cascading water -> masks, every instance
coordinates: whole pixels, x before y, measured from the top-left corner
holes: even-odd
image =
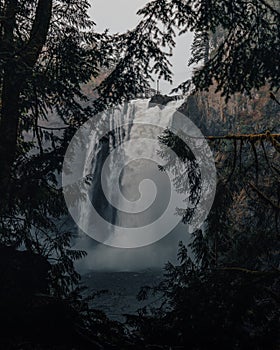
[[[91,202],[101,216],[109,222],[106,232],[103,232],[105,244],[110,244],[111,240],[115,233],[116,226],[131,228],[141,227],[153,220],[164,210],[163,205],[170,198],[165,198],[168,192],[166,186],[166,175],[158,170],[158,164],[150,160],[156,159],[160,161],[158,156],[159,146],[158,138],[164,129],[172,127],[172,115],[181,104],[182,100],[170,102],[167,106],[161,106],[149,107],[149,100],[135,100],[131,102],[104,114],[100,120],[108,118],[110,123],[110,134],[106,136],[104,140],[98,143],[98,130],[92,133],[88,147],[83,174],[84,178],[93,173],[93,180],[90,190]],[[91,217],[87,203],[82,202],[80,213],[81,219],[88,231],[95,230],[94,217]],[[143,198],[137,210],[139,197]],[[158,193],[157,204],[153,203]],[[126,243],[120,242],[121,247]],[[152,182],[157,184],[156,189]],[[151,122],[155,127],[150,127]],[[165,164],[162,159],[161,165]],[[117,238],[121,240],[122,236]]]
[[[207,216],[212,204],[215,191],[215,166],[208,146],[201,133],[189,119],[176,110],[183,104],[182,100],[169,102],[166,106],[152,105],[149,100],[138,99],[130,102],[94,117],[82,126],[71,142],[65,157],[63,178],[65,199],[70,213],[80,229],[81,236],[86,237],[83,233],[106,246],[117,248],[137,248],[148,246],[159,241],[180,225],[180,240],[186,238],[187,228],[181,224],[182,216],[175,215],[178,209],[193,209],[194,229],[200,227]],[[163,150],[158,138],[166,129],[170,129],[177,138],[181,139],[183,147],[189,148],[197,160],[201,185],[200,192],[196,206],[190,200],[188,172],[189,162],[181,160],[172,148]],[[137,254],[135,249],[130,254],[128,249],[118,253],[118,257],[128,256],[131,261]],[[171,168],[160,171],[160,167],[166,166],[166,159],[162,154],[167,154],[171,164],[173,160],[177,159]],[[176,256],[177,243],[174,243],[172,256]],[[87,249],[86,244],[79,243],[77,247]],[[179,185],[183,180],[184,190]],[[113,254],[112,249],[109,254]],[[170,257],[165,257],[165,261]]]

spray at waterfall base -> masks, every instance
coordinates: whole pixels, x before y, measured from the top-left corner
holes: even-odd
[[[104,112],[87,121],[76,133],[69,146],[65,156],[63,168],[63,182],[64,196],[69,212],[79,229],[81,241],[87,241],[86,235],[103,246],[107,246],[111,252],[120,252],[116,255],[130,256],[128,250],[133,250],[133,257],[137,250],[145,251],[144,247],[155,246],[156,242],[163,241],[180,227],[180,235],[183,240],[189,239],[189,233],[203,226],[213,203],[216,187],[216,169],[212,153],[207,142],[200,131],[191,120],[177,110],[183,101],[173,101],[164,106],[149,107],[149,100],[136,100]],[[183,216],[189,215],[188,224],[182,225]],[[167,135],[171,141],[161,142]],[[176,234],[176,246],[178,242],[178,234]],[[186,158],[181,154],[187,153]]]

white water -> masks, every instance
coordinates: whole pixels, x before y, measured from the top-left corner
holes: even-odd
[[[111,222],[104,226],[97,223],[96,216],[91,215],[91,209],[87,202],[81,204],[80,218],[83,223],[83,227],[94,236],[98,235],[105,244],[117,247],[131,247],[144,245],[139,237],[146,234],[148,243],[156,241],[164,236],[159,233],[173,218],[174,211],[163,221],[159,221],[156,225],[151,225],[148,231],[147,226],[158,218],[163,212],[169,201],[168,194],[165,190],[170,187],[170,181],[165,173],[159,171],[158,165],[164,165],[164,160],[157,155],[160,150],[158,139],[164,129],[172,126],[172,115],[183,101],[174,101],[163,107],[148,107],[149,100],[136,100],[110,112],[105,113],[100,117],[101,123],[107,118],[110,130],[117,130],[113,136],[109,138],[109,154],[102,166],[102,190],[106,197],[107,204],[100,198],[103,203],[103,214],[107,214],[106,219]],[[99,134],[98,126],[90,135],[90,142],[87,147],[85,166],[83,172],[83,177],[100,171],[100,151],[103,146],[98,145]],[[101,189],[94,183],[90,193],[94,202],[99,201],[98,197]],[[137,231],[137,235],[133,233],[129,239],[127,234],[123,234],[123,229]],[[96,234],[95,230],[103,230]]]
[[[110,155],[104,163],[102,177],[102,185],[109,203],[113,204],[113,208],[106,203],[100,203],[96,184],[92,185],[90,192],[93,202],[100,204],[107,213],[107,219],[112,215],[111,220],[106,227],[98,225],[91,213],[87,204],[82,202],[80,209],[80,219],[86,229],[99,237],[104,236],[103,242],[109,246],[113,241],[115,247],[125,247],[127,238],[118,234],[118,227],[124,227],[128,229],[138,229],[156,220],[166,208],[170,195],[169,187],[170,181],[165,174],[159,171],[158,164],[164,165],[164,161],[158,156],[159,144],[157,139],[164,129],[172,126],[172,114],[183,104],[182,100],[170,102],[167,106],[149,108],[149,100],[135,100],[130,103],[102,115],[100,120],[109,122],[111,130],[124,126],[115,135],[117,141],[114,146],[113,137],[109,138]],[[81,231],[77,247],[88,251],[88,257],[86,261],[86,269],[101,269],[132,270],[158,266],[162,266],[166,261],[175,259],[179,240],[188,240],[186,233],[186,226],[180,223],[175,232],[158,242],[147,247],[135,249],[120,249],[109,247],[105,245],[97,245]],[[101,151],[101,145],[97,143],[100,136],[97,126],[90,134],[90,141],[87,145],[85,164],[82,173],[84,178],[89,174],[94,174],[98,169],[98,155]],[[165,229],[166,225],[176,213],[172,212],[164,223],[156,225],[154,231],[149,233],[152,242],[158,240],[157,236],[160,231]],[[137,236],[133,236],[129,244],[137,242]],[[150,127],[149,124],[157,125],[161,128]],[[149,158],[154,161],[146,161],[142,158]]]

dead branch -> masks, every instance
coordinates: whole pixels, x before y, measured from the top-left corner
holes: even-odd
[[[261,191],[252,183],[250,181],[249,185],[253,190],[254,191],[265,201],[269,204],[275,209],[280,210],[280,206],[269,198]]]

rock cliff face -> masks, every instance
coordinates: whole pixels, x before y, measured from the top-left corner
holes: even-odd
[[[169,102],[174,101],[181,99],[181,96],[170,96],[158,94],[156,94],[151,98],[149,103],[149,107],[153,107],[157,105],[164,106],[166,106]]]
[[[206,92],[202,92],[189,96],[185,102],[181,107],[179,111],[189,117],[202,131],[206,135],[213,135],[235,133],[259,133],[268,130],[272,132],[277,132],[280,128],[279,124],[280,110],[280,105],[271,99],[269,90],[265,87],[258,91],[252,93],[252,98],[243,94],[236,94],[226,103],[220,93],[215,93],[215,85]]]
[[[276,189],[279,185],[279,161],[280,155],[278,147],[278,138],[265,140],[261,143],[248,136],[245,141],[222,140],[209,141],[215,159],[218,177],[218,187],[217,192],[222,194],[219,199],[217,195],[213,208],[220,208],[225,211],[226,224],[224,229],[233,237],[244,234],[254,249],[254,239],[259,232],[265,233],[276,232],[275,223],[271,218],[275,215],[271,203],[278,203],[279,199]],[[252,93],[251,99],[243,94],[236,94],[226,103],[223,97],[219,94],[215,94],[215,86],[207,92],[197,93],[188,97],[179,110],[193,121],[201,130],[205,136],[220,136],[234,134],[242,134],[269,133],[280,133],[279,119],[280,115],[280,105],[274,100],[270,98],[270,91],[266,86],[260,90]],[[269,205],[265,198],[272,200]],[[280,93],[276,97],[279,102]],[[216,205],[219,201],[224,205]],[[229,193],[228,199],[225,197]]]

